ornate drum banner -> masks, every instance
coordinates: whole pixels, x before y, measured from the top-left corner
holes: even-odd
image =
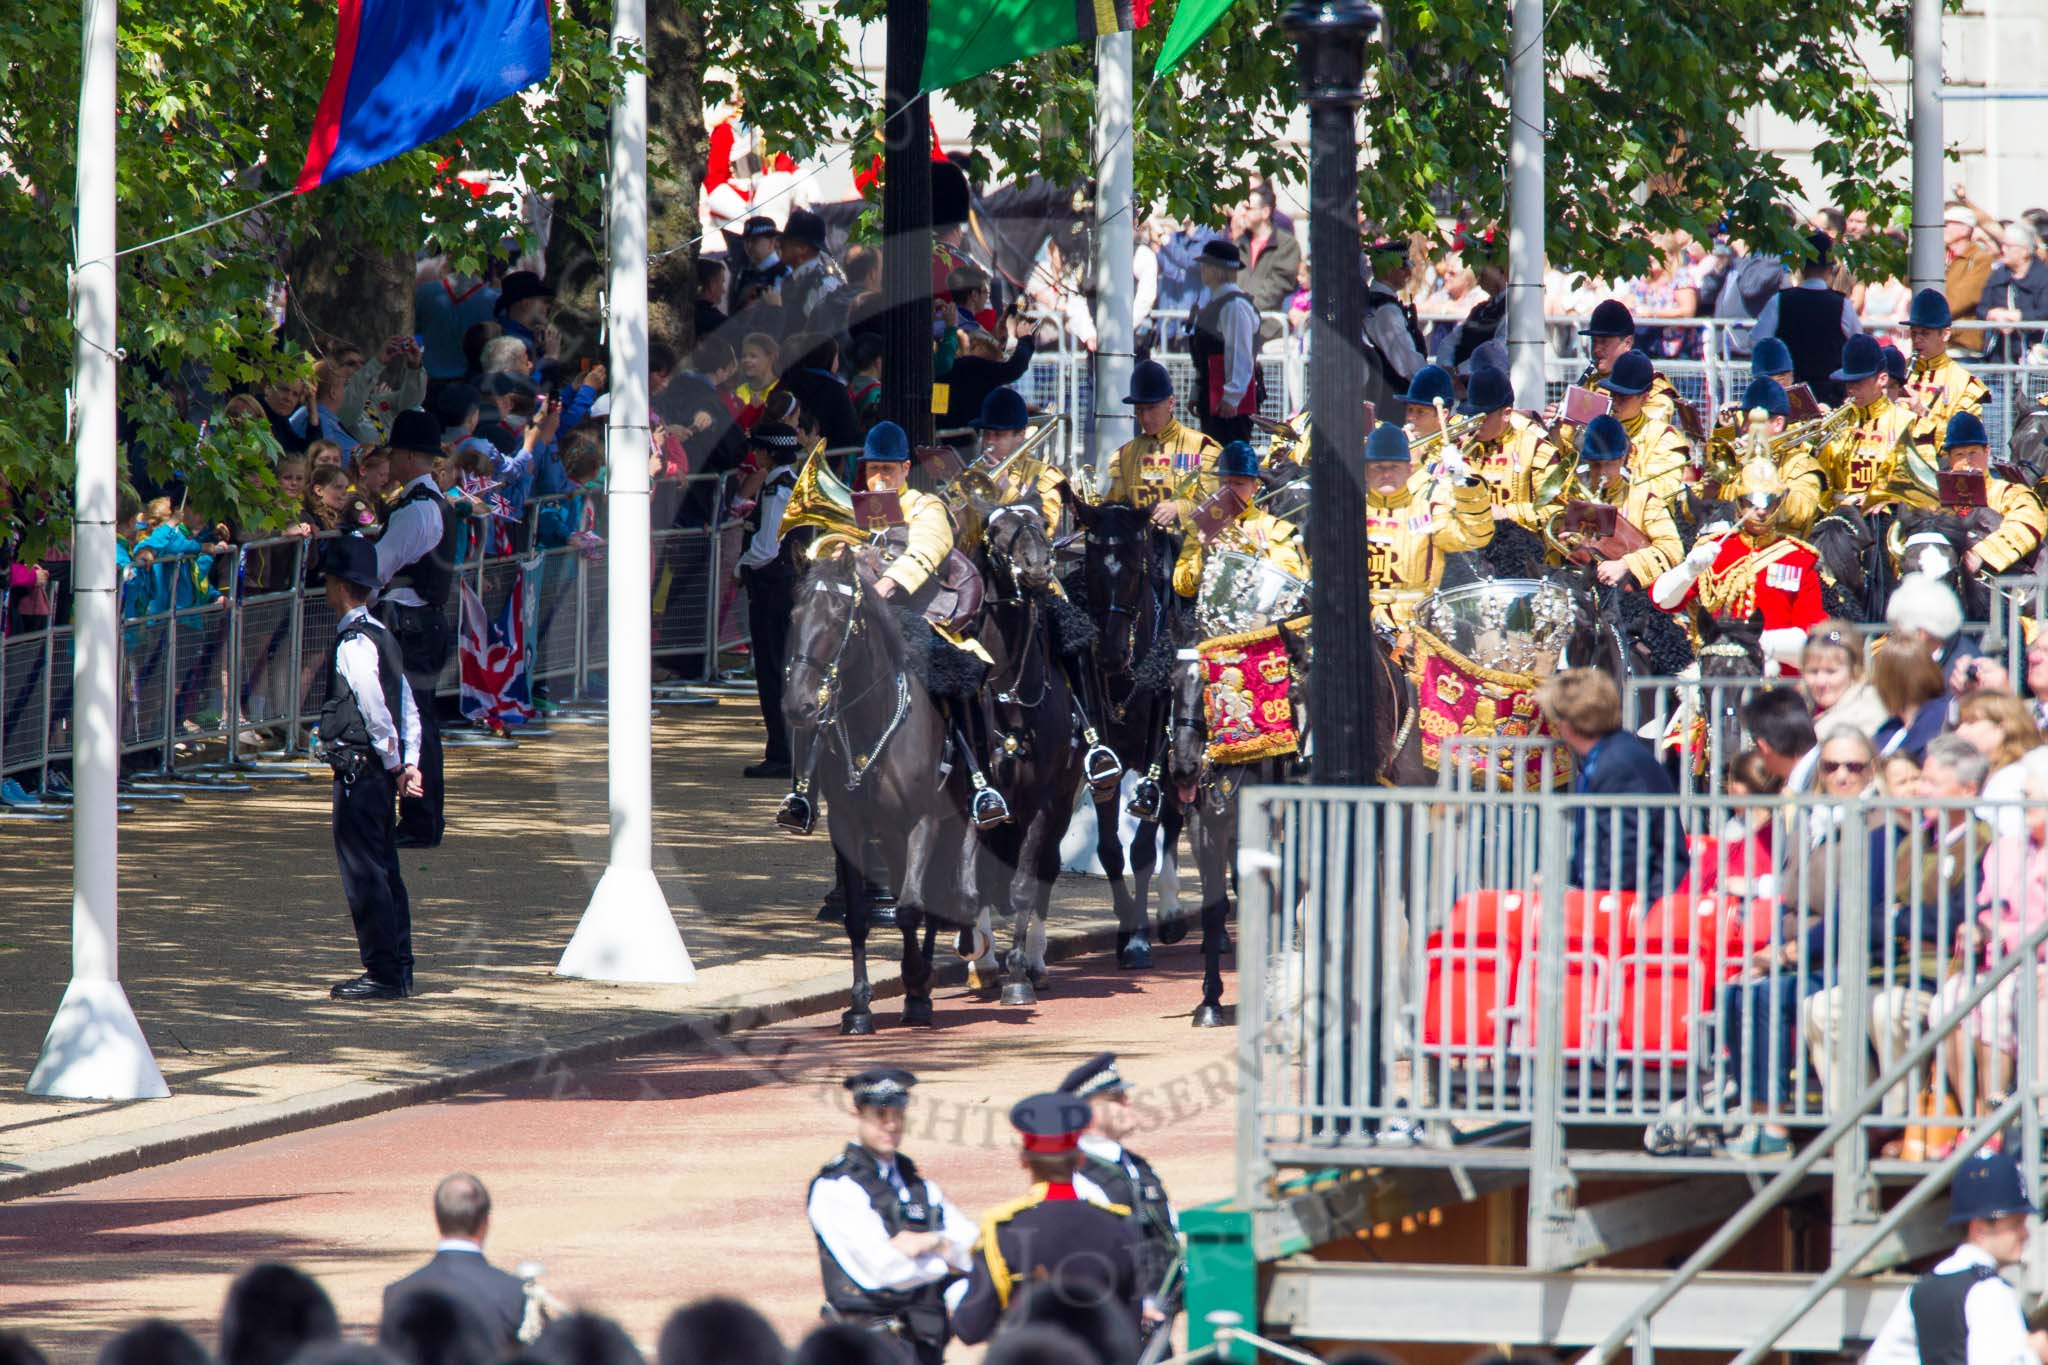
[[[1213,764],[1241,764],[1298,752],[1300,740],[1289,695],[1293,667],[1279,626],[1269,625],[1251,631],[1204,640],[1198,647],[1203,679],[1203,706],[1208,736],[1207,757]]]
[[[1531,737],[1551,734],[1535,702],[1535,690],[1555,667],[1574,620],[1569,592],[1557,585],[1535,580],[1508,579],[1473,584],[1435,594],[1419,607],[1410,628],[1414,652],[1411,676],[1416,685],[1423,760],[1432,771],[1439,767],[1444,739],[1453,736]],[[1497,751],[1466,747],[1480,765],[1494,769],[1494,779],[1503,790],[1533,790],[1540,784],[1544,757],[1542,750],[1504,746]],[[1554,780],[1568,781],[1572,772],[1568,753],[1560,751],[1551,755]]]

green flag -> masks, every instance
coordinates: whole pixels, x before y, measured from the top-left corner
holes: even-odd
[[[921,87],[925,91],[938,90],[1051,48],[1090,41],[1102,34],[1144,26],[1151,0],[958,0],[953,6],[932,7]]]
[[[1171,70],[1209,31],[1230,7],[1232,0],[1180,0],[1154,71],[1161,74]]]

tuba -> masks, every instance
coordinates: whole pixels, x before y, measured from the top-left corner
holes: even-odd
[[[852,492],[830,469],[822,458],[824,446],[822,441],[810,453],[799,473],[778,527],[778,535],[785,536],[797,528],[812,527],[831,535],[841,535],[857,539],[865,539],[854,512]]]

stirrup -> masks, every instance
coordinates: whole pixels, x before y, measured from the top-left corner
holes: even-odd
[[[1099,793],[1112,791],[1120,784],[1124,768],[1122,761],[1114,751],[1102,744],[1092,728],[1084,733],[1089,746],[1083,759],[1083,774],[1088,785]]]
[[[1159,819],[1163,805],[1163,788],[1150,771],[1135,785],[1132,796],[1127,805],[1127,810],[1132,818],[1142,823],[1155,821]]]
[[[775,824],[780,828],[798,835],[808,835],[814,831],[816,818],[814,807],[808,796],[793,790],[784,797],[775,814]]]
[[[1012,817],[1007,803],[999,791],[987,784],[984,776],[977,772],[974,776],[974,793],[971,799],[969,813],[971,821],[978,830],[987,830],[1009,821]]]

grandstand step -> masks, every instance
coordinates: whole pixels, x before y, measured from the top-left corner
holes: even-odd
[[[1268,1333],[1280,1328],[1301,1341],[1410,1342],[1481,1345],[1500,1342],[1549,1347],[1592,1345],[1628,1316],[1667,1279],[1669,1271],[1597,1268],[1541,1273],[1526,1268],[1315,1260],[1299,1256],[1274,1265],[1259,1318]],[[1815,1277],[1804,1274],[1708,1272],[1680,1292],[1653,1320],[1656,1348],[1733,1351],[1751,1343],[1759,1323],[1774,1319],[1807,1292]],[[1836,1354],[1871,1338],[1913,1281],[1903,1276],[1851,1281],[1827,1295],[1779,1340],[1778,1349]]]

